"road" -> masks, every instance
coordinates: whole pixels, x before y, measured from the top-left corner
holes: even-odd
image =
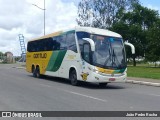
[[[13,110],[20,111],[124,111],[156,111],[160,110],[160,88],[158,87],[149,86],[133,84],[125,83],[114,83],[110,84],[105,88],[101,88],[95,84],[91,84],[83,83],[79,86],[71,86],[69,81],[67,80],[57,78],[49,77],[44,78],[40,79],[32,77],[31,73],[27,73],[24,69],[13,68],[12,65],[4,65],[0,64],[0,111],[15,111]]]

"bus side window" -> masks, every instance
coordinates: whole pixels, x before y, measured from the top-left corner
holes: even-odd
[[[32,41],[30,44],[30,52],[36,52],[36,48],[35,50],[36,46],[36,45],[35,41]]]
[[[90,63],[90,44],[85,43],[83,47],[83,59],[88,62]]]
[[[44,40],[43,45],[44,46],[43,49],[45,51],[47,51],[47,41]]]
[[[53,50],[60,50],[60,44],[57,40],[53,40]]]
[[[40,40],[39,40],[38,44],[39,42],[38,46],[39,50],[37,51],[44,51],[45,43],[44,45],[44,40],[42,39]]]
[[[90,34],[86,32],[76,32],[77,37],[78,39],[78,43],[80,47],[81,54],[83,57],[82,53],[83,55],[83,40],[84,42],[83,38],[90,38]]]
[[[77,52],[77,47],[75,39],[75,33],[74,32],[72,33],[68,33],[67,36],[66,40],[67,44],[67,49],[69,50],[73,50],[71,51]]]
[[[48,38],[47,41],[47,45],[48,51],[52,51],[53,49],[53,44],[54,46],[52,38]]]
[[[27,50],[28,52],[32,52],[32,43],[30,42],[28,42],[27,46]]]
[[[60,45],[60,50],[67,50],[66,38],[66,34],[63,35],[58,37],[58,41]]]

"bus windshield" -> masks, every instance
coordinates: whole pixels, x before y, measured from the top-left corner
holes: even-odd
[[[94,34],[90,34],[85,32],[77,32],[77,35],[81,51],[82,51],[82,49],[81,47],[83,42],[82,38],[90,38],[94,41],[95,45],[95,50],[96,51],[92,52],[92,59],[90,64],[91,64],[95,66],[104,68],[109,69],[125,69],[127,67],[126,60],[125,51],[122,38],[119,38],[106,36]]]
[[[112,69],[122,69],[126,68],[126,63],[125,52],[124,47],[122,41],[123,41],[122,38],[109,37],[105,36],[97,35],[92,35],[92,39],[95,43],[95,50],[92,55],[94,56],[92,56],[93,62],[92,60],[93,64],[93,65],[105,68]]]

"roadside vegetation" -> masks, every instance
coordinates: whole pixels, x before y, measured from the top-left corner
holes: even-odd
[[[133,77],[144,78],[148,78],[160,80],[160,66],[159,64],[151,63],[140,63],[139,65],[138,63],[136,67],[129,64],[128,65],[128,69],[127,73],[128,77]]]

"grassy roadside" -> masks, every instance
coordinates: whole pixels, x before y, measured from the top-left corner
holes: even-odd
[[[127,73],[128,77],[132,77],[145,78],[150,78],[160,80],[160,68],[156,68],[145,66],[138,66],[134,67],[132,66],[128,66],[128,72],[127,70],[128,75]]]

